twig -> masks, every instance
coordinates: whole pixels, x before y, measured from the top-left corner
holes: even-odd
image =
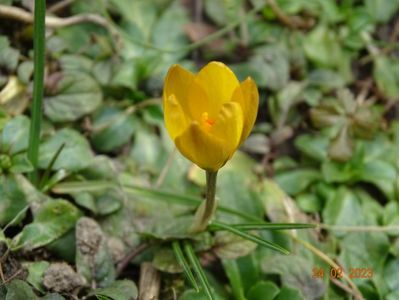
[[[347,226],[335,225],[319,224],[318,226],[323,229],[334,231],[356,232],[381,232],[398,231],[399,233],[399,225],[383,226]]]
[[[93,23],[104,27],[110,30],[110,27],[106,19],[98,15],[92,14],[80,14],[65,18],[54,17],[52,16],[46,16],[45,21],[47,27],[53,28],[57,28],[64,27],[81,23]],[[33,23],[33,15],[25,10],[17,7],[2,5],[0,5],[0,17],[12,19],[31,24]]]
[[[158,300],[160,291],[160,275],[158,271],[153,267],[151,263],[145,262],[141,264],[139,287],[139,300]]]
[[[292,16],[292,17],[286,14],[285,13],[278,5],[275,0],[267,0],[267,2],[272,10],[276,15],[279,21],[284,25],[292,29],[297,29],[299,28],[308,29],[314,26],[314,20],[305,20],[302,18],[298,16]]]
[[[352,295],[355,297],[356,297],[356,293],[351,288],[344,284],[340,281],[334,278],[330,277],[330,280],[336,285],[343,290]]]
[[[63,0],[56,3],[50,7],[47,11],[51,13],[55,13],[70,5],[71,4],[77,0]]]
[[[140,254],[147,249],[150,245],[151,244],[145,243],[144,243],[133,249],[123,258],[121,260],[118,264],[116,269],[116,273],[118,277],[130,262],[131,260]]]

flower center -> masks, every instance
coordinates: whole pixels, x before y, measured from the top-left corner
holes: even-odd
[[[215,122],[216,121],[210,118],[209,117],[208,112],[203,112],[201,116],[202,125],[207,129],[210,129],[214,124]]]

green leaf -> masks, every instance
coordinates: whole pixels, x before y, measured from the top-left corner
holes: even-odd
[[[237,300],[246,300],[245,295],[245,291],[243,285],[243,279],[236,260],[224,259],[226,260],[222,260],[223,267],[230,282],[230,283],[234,297]]]
[[[317,170],[311,169],[298,169],[300,170],[295,170],[282,173],[275,176],[276,181],[282,188],[286,192],[291,195],[295,195],[303,191],[316,181],[320,180],[320,174]]]
[[[53,293],[52,294],[48,294],[45,296],[40,299],[42,300],[64,300],[66,299],[59,294]]]
[[[10,72],[14,71],[17,67],[20,54],[19,51],[11,47],[9,47],[9,42],[8,38],[4,36],[0,36],[0,67],[1,67]],[[7,0],[8,4],[10,4],[9,0],[8,2]]]
[[[336,193],[334,198],[330,199],[327,203],[323,211],[323,217],[324,223],[331,225],[350,226],[362,225],[362,214],[360,205],[359,200],[353,192],[347,188],[341,187]],[[337,235],[342,235],[343,233],[336,231],[333,232]]]
[[[270,281],[259,281],[254,285],[250,288],[247,294],[247,299],[250,300],[273,300],[279,292],[279,288],[272,282]]]
[[[12,165],[10,169],[10,172],[15,174],[20,173],[25,173],[33,171],[33,167],[31,163],[28,158],[26,153],[20,153],[22,154],[14,155],[11,160]]]
[[[300,290],[305,299],[318,299],[325,293],[326,289],[323,280],[312,278],[311,268],[312,262],[311,262],[300,256],[294,254],[289,256],[275,255],[269,257],[265,257],[262,262],[262,270],[268,274],[279,274],[283,285]]]
[[[186,272],[186,269],[179,260],[174,248],[172,249],[169,247],[160,247],[156,252],[154,255],[152,262],[153,266],[158,270],[164,272],[175,274],[177,273],[181,273],[182,271]],[[192,284],[191,280],[194,280],[194,277],[190,278],[188,277],[189,275],[187,277]]]
[[[91,295],[107,297],[114,300],[136,300],[138,297],[138,290],[134,282],[129,280],[118,280],[113,283],[109,286],[105,288],[101,288],[97,289],[90,293]]]
[[[394,98],[398,97],[399,91],[399,64],[393,61],[389,58],[385,56],[380,55],[375,58],[374,63],[373,76],[376,82],[378,87],[387,97]],[[396,0],[390,1],[395,2]]]
[[[102,94],[99,86],[93,78],[84,73],[73,71],[68,71],[62,74],[62,78],[58,82],[52,95],[46,95],[44,102],[44,113],[51,121],[56,122],[74,121],[85,115],[93,112],[102,102]]]
[[[30,284],[36,289],[40,291],[43,291],[42,283],[43,279],[43,276],[50,264],[46,261],[37,261],[39,262],[26,263],[25,266],[27,267],[28,271],[28,276],[26,280]]]
[[[289,78],[289,64],[287,52],[286,50],[279,46],[265,46],[257,48],[255,55],[251,57],[248,63],[235,65],[231,66],[235,73],[237,73],[240,79],[243,79],[249,76],[253,77],[259,87],[268,88],[275,91],[282,89],[288,82]]]
[[[342,49],[335,33],[324,25],[319,25],[306,35],[303,45],[305,53],[309,60],[321,66],[330,67],[334,67],[341,62],[343,53],[342,54]]]
[[[24,212],[17,220],[13,220],[20,212],[24,210],[28,203],[24,193],[18,182],[17,178],[13,175],[6,176],[2,175],[0,178],[0,205],[2,208],[0,211],[0,225],[3,226],[9,222],[13,221],[12,225],[16,225],[21,222],[25,215]]]
[[[6,285],[7,291],[7,295],[5,299],[6,300],[36,300],[37,298],[32,290],[32,288],[25,282],[21,280],[17,279],[15,279],[8,284]]]
[[[256,247],[257,244],[246,239],[238,236],[229,232],[220,231],[215,233],[214,239],[214,243],[213,247],[216,249],[214,251],[217,256],[222,259],[236,259],[240,257],[245,256],[252,252]]]
[[[388,286],[391,291],[399,291],[399,279],[397,275],[399,271],[399,261],[397,258],[388,262],[384,267],[384,272],[383,276]]]
[[[130,140],[137,125],[137,121],[131,114],[114,107],[102,107],[94,116],[93,118],[91,142],[96,150],[104,152],[110,152],[125,144]]]
[[[205,11],[208,16],[219,25],[225,25],[232,21],[236,20],[237,14],[238,16],[242,4],[240,0],[224,1],[219,1],[205,0],[204,5]]]
[[[74,130],[66,128],[57,132],[40,146],[39,163],[40,168],[45,169],[49,166],[51,161],[58,150],[60,149],[61,145],[65,144],[65,145],[55,162],[52,166],[52,170],[58,170],[63,169],[74,172],[82,169],[90,165],[94,157],[88,142],[81,134]]]
[[[276,300],[305,300],[300,291],[297,289],[290,288],[286,287],[282,287],[279,294],[278,295],[275,299]]]
[[[69,230],[74,227],[76,222],[80,215],[80,211],[68,201],[62,200],[55,200],[44,203],[43,205],[37,212],[32,223],[24,227],[24,229],[14,238],[17,247],[21,246],[28,251],[48,244],[60,237]]]
[[[398,12],[399,8],[399,1],[397,0],[366,0],[365,2],[365,6],[368,12],[373,18],[376,22],[386,22],[388,21]]]
[[[7,153],[11,155],[22,151],[27,149],[29,137],[29,132],[30,120],[25,116],[21,115],[13,118],[7,122],[2,131],[0,142],[1,153]]]

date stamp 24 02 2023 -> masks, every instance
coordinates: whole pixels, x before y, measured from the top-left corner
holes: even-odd
[[[348,277],[351,279],[357,278],[366,279],[370,279],[374,276],[374,272],[372,268],[349,268]],[[344,277],[345,272],[343,268],[339,267],[337,268],[331,268],[330,267],[328,276],[332,279],[340,279]],[[316,279],[318,279],[316,278],[323,279],[326,274],[327,277],[325,270],[321,267],[313,267],[312,270],[312,278]]]

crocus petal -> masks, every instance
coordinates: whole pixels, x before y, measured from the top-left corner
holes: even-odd
[[[201,69],[197,76],[198,81],[203,88],[206,92],[212,104],[216,109],[218,111],[222,105],[226,102],[230,101],[233,93],[238,86],[239,86],[239,82],[234,74],[227,66],[222,63],[218,62],[211,62]]]
[[[244,118],[244,124],[240,141],[240,144],[247,138],[251,131],[255,123],[259,104],[259,94],[255,83],[252,78],[248,78],[244,81],[243,81],[239,87],[235,91],[232,97],[232,101],[239,103],[242,109]]]
[[[211,128],[209,132],[219,138],[223,140],[223,144],[225,148],[225,151],[229,153],[229,158],[230,158],[238,146],[241,139],[244,121],[243,120],[243,112],[239,103],[235,102],[226,102],[222,107],[216,120],[214,125]]]
[[[189,121],[188,117],[184,113],[180,104],[177,100],[174,94],[171,94],[168,99],[164,99],[164,118],[166,127],[173,140],[184,131],[188,127]]]
[[[194,79],[189,86],[188,91],[188,96],[189,102],[187,105],[188,111],[193,120],[201,121],[201,116],[205,111],[211,116],[215,116],[217,113],[217,107],[210,102],[210,99],[204,89],[199,83],[197,79]]]
[[[180,104],[184,112],[189,113],[188,105],[189,101],[188,96],[188,91],[191,84],[195,77],[195,75],[178,65],[173,65],[169,70],[166,76],[164,85],[164,89],[163,100],[165,105],[166,100],[172,95],[174,95],[176,99]]]
[[[216,171],[223,166],[228,159],[228,155],[225,150],[224,145],[222,140],[208,133],[201,128],[198,122],[194,121],[182,134],[175,139],[176,146],[183,155],[203,169],[211,171]]]

